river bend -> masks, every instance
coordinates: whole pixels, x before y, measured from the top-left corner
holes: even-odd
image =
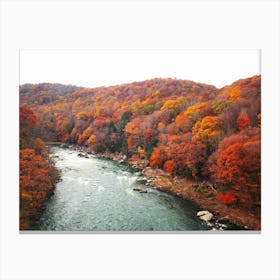
[[[51,155],[55,162],[57,168],[61,170],[61,180],[57,185],[54,194],[47,203],[46,208],[40,221],[40,230],[53,231],[165,231],[174,231],[207,230],[207,226],[195,216],[199,208],[195,205],[182,199],[160,191],[142,185],[136,180],[141,176],[140,172],[136,171],[128,166],[111,160],[103,159],[92,156],[88,158],[78,157],[78,151],[68,149],[64,149],[60,147],[51,147]],[[147,190],[147,193],[140,193],[132,189],[135,187],[140,187]]]

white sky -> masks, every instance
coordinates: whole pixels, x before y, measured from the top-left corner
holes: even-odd
[[[44,82],[68,84],[87,87],[109,86],[118,84],[155,78],[174,78],[191,80],[214,85],[218,88],[231,83],[241,78],[245,78],[260,74],[260,54],[259,50],[22,50],[20,53],[20,84],[29,83],[39,83]]]

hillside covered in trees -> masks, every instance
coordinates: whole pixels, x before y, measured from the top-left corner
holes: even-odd
[[[37,135],[36,131],[38,118],[34,111],[26,106],[20,106],[20,183],[20,230],[31,229],[37,223],[44,208],[44,204],[52,194],[59,176],[58,172],[51,161],[44,142]]]
[[[254,77],[239,80],[220,89],[210,85],[185,80],[167,79],[155,79],[107,87],[91,88],[85,88],[55,84],[25,84],[20,86],[20,103],[26,111],[31,109],[37,114],[37,123],[33,133],[45,141],[62,142],[80,145],[98,153],[108,152],[125,154],[129,158],[143,163],[153,168],[159,168],[172,175],[192,179],[199,183],[206,181],[212,184],[217,192],[217,199],[230,207],[238,207],[256,216],[260,216],[261,186],[261,76]],[[21,142],[22,149],[31,148]],[[36,154],[35,141],[32,148]],[[25,160],[23,149],[22,152],[21,159]],[[21,139],[25,134],[21,130]]]

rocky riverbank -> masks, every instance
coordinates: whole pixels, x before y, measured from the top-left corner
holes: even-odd
[[[139,182],[156,189],[167,192],[190,201],[198,205],[203,210],[209,211],[213,216],[205,222],[207,222],[209,226],[222,225],[224,223],[234,224],[241,229],[256,230],[260,230],[261,228],[260,218],[252,214],[233,206],[226,205],[218,199],[216,190],[209,185],[189,179],[172,176],[160,169],[155,169],[148,166],[148,160],[133,160],[120,153],[111,153],[107,152],[101,153],[95,153],[84,147],[74,147],[83,153],[79,155],[87,157],[89,153],[97,156],[128,164],[134,168],[141,170],[142,176],[139,180]],[[220,229],[224,229],[221,226]],[[65,144],[63,147],[66,148]]]
[[[160,190],[169,192],[175,195],[183,198],[193,202],[200,206],[201,209],[210,211],[214,216],[215,221],[219,223],[230,223],[234,224],[239,227],[246,229],[255,230],[260,230],[261,226],[260,223],[260,219],[249,213],[247,213],[237,208],[228,206],[221,202],[217,197],[217,192],[213,189],[207,186],[203,186],[202,182],[197,182],[187,179],[183,178],[173,177],[163,171],[159,169],[153,169],[149,167],[145,167],[142,172],[143,176],[142,182],[146,182],[146,184],[150,186]],[[195,186],[200,185],[200,188]]]

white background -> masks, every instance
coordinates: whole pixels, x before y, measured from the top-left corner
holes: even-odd
[[[144,1],[104,2],[86,1],[22,1],[1,1],[1,8],[1,157],[1,245],[1,279],[197,279],[279,279],[279,235],[279,98],[279,1]],[[168,235],[110,234],[106,235],[90,234],[19,234],[18,229],[18,113],[19,49],[172,49],[262,49],[262,55],[262,202],[262,234],[192,234]]]
[[[215,85],[217,87],[228,85],[241,78],[246,78],[260,74],[260,50],[165,50],[156,50],[20,50],[20,84],[28,83],[53,82],[89,87],[110,86],[118,84],[145,80],[155,78],[173,78],[189,80]]]

